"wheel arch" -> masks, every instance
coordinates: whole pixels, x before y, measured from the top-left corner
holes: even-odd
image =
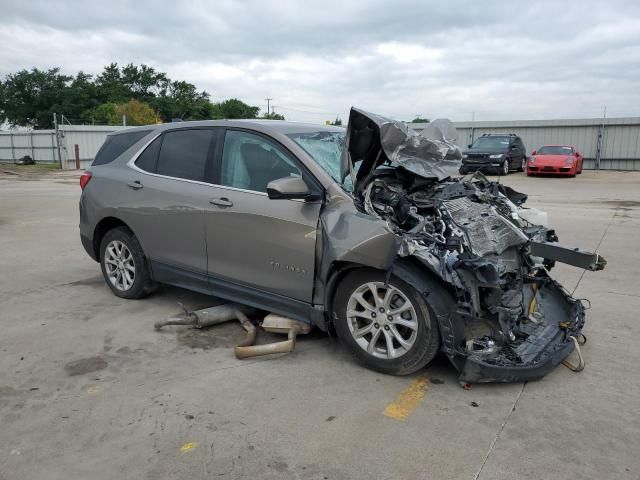
[[[416,258],[410,256],[396,259],[388,271],[373,268],[369,266],[350,262],[337,261],[332,264],[327,277],[325,296],[325,306],[329,316],[328,321],[330,325],[334,322],[333,304],[337,287],[347,274],[355,270],[365,269],[381,271],[385,273],[391,273],[415,288],[431,307],[437,319],[443,342],[445,342],[445,332],[451,332],[451,322],[457,304],[454,293],[450,287],[434,273],[425,266]]]
[[[112,229],[119,227],[124,227],[130,231],[134,236],[135,234],[131,228],[125,222],[118,218],[113,216],[108,216],[99,221],[95,226],[92,239],[92,246],[95,257],[100,262],[100,245],[105,234]]]

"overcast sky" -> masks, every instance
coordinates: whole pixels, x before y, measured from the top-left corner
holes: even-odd
[[[98,73],[108,62],[148,64],[168,73],[171,78],[190,81],[210,93],[213,101],[234,97],[266,109],[264,98],[272,97],[276,112],[286,114],[286,119],[319,122],[339,116],[346,120],[351,105],[406,121],[418,114],[430,118],[443,117],[469,121],[474,111],[476,120],[599,117],[605,104],[609,116],[640,116],[640,2],[598,0],[533,2],[381,1],[218,1],[212,2],[162,1],[18,1],[0,0],[0,77],[23,68],[60,66],[65,73]]]

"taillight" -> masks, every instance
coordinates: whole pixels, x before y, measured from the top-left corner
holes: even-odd
[[[80,186],[82,190],[84,190],[87,184],[88,184],[92,177],[92,173],[88,171],[84,173],[83,173],[80,178]]]

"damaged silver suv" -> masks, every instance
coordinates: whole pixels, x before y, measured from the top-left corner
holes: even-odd
[[[540,378],[571,353],[584,325],[584,307],[548,275],[556,260],[590,270],[602,269],[606,262],[596,254],[559,246],[554,231],[546,226],[543,213],[522,207],[527,196],[477,174],[454,179],[462,157],[450,123],[436,120],[418,136],[403,124],[353,108],[347,129],[274,121],[211,121],[176,123],[130,129],[110,134],[91,167],[81,178],[80,229],[82,242],[89,255],[101,264],[104,277],[115,296],[138,299],[152,292],[158,283],[177,285],[310,323],[323,330],[334,329],[348,349],[368,367],[390,374],[409,374],[428,364],[439,351],[445,352],[465,382],[516,381]]]

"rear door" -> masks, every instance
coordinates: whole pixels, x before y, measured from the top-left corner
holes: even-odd
[[[151,142],[135,161],[129,162],[132,169],[129,183],[131,199],[126,217],[141,243],[144,251],[151,260],[154,273],[158,280],[202,289],[206,287],[207,260],[205,234],[205,214],[211,194],[211,184],[213,157],[224,129],[217,128],[190,128],[167,131]],[[176,275],[182,277],[178,282]]]
[[[206,217],[206,234],[209,259],[209,274],[214,285],[221,280],[266,291],[306,302],[311,302],[314,274],[317,224],[321,205],[321,201],[307,202],[296,200],[269,200],[265,188],[270,181],[288,176],[301,176],[311,188],[320,189],[319,185],[312,179],[299,160],[275,140],[262,134],[238,129],[227,129],[225,136],[223,151],[216,169],[217,185],[211,191],[211,200]]]

